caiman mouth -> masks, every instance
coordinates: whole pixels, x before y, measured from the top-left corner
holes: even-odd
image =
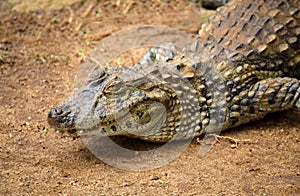
[[[112,135],[116,135],[117,129],[118,128],[114,125],[118,122],[113,118],[109,118],[101,119],[100,118],[98,122],[96,122],[92,120],[91,123],[86,123],[90,120],[88,119],[82,119],[77,122],[76,123],[76,118],[73,117],[75,116],[67,116],[72,112],[68,111],[64,111],[60,107],[56,108],[52,108],[48,116],[48,121],[49,125],[55,129],[57,134],[63,137],[71,137],[76,138],[80,137],[99,136],[104,135],[108,136]],[[127,113],[129,112],[122,112],[117,115],[123,117],[129,114]]]
[[[83,128],[73,129],[76,131],[76,135],[80,137],[84,137],[101,136],[107,136],[122,135],[123,131],[119,130],[117,130],[119,126],[116,126],[118,123],[116,119],[114,118],[126,118],[127,115],[129,115],[129,112],[120,112],[118,115],[118,117],[116,116],[113,118],[102,119],[101,122],[91,127],[87,128]]]
[[[112,116],[106,116],[105,118],[99,119],[96,116],[97,119],[82,118],[66,117],[57,116],[53,115],[54,111],[49,116],[48,122],[53,128],[57,129],[58,134],[64,137],[71,137],[75,138],[82,137],[105,136],[128,135],[138,136],[143,137],[147,136],[154,135],[158,129],[162,126],[166,119],[166,113],[164,105],[158,103],[154,103],[147,110],[147,112],[141,112],[137,109],[133,115],[133,111],[127,110],[120,111],[116,114]],[[63,119],[69,119],[67,124]]]
[[[89,137],[103,135],[107,135],[106,131],[103,130],[105,129],[100,127],[104,127],[100,124],[101,125],[97,125],[90,128],[83,129],[59,129],[55,132],[58,134],[64,137],[70,137],[74,138],[85,137]]]
[[[71,137],[75,139],[75,138],[79,138],[78,131],[79,130],[73,129],[70,129],[66,130],[57,130],[56,133],[61,136],[64,137]]]

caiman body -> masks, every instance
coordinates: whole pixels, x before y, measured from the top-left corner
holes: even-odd
[[[200,30],[198,38],[192,46],[182,52],[169,45],[164,45],[152,49],[136,64],[129,68],[117,66],[104,69],[98,68],[91,73],[86,84],[56,107],[51,109],[48,118],[48,123],[62,133],[67,133],[71,136],[104,135],[123,135],[156,142],[165,142],[175,137],[181,138],[199,135],[208,131],[213,131],[212,127],[223,130],[264,117],[267,113],[294,108],[300,108],[300,4],[298,0],[246,0],[242,1],[231,1],[225,6],[219,9]]]

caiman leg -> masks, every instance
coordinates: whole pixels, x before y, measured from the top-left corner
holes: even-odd
[[[226,118],[225,129],[229,127],[234,127],[247,122],[262,118],[268,113],[284,110],[297,107],[296,108],[300,109],[300,80],[295,78],[281,77],[271,78],[259,81],[255,84],[247,91],[242,91],[238,96],[234,97],[231,105],[228,109],[228,114]]]

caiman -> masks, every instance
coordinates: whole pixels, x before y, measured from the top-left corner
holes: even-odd
[[[149,50],[141,60],[130,67],[116,66],[104,68],[96,68],[89,76],[87,82],[60,104],[50,110],[48,117],[49,124],[59,132],[72,137],[100,135],[107,136],[125,136],[155,142],[166,142],[173,139],[197,136],[207,132],[212,132],[216,129],[225,130],[252,121],[263,118],[268,113],[295,108],[300,109],[300,0],[242,0],[232,1],[217,10],[201,28],[195,42],[184,50],[178,50],[170,44],[163,44]]]

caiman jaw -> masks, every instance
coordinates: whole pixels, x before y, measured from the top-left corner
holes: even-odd
[[[65,108],[60,106],[55,107],[57,108],[52,108],[49,113],[48,116],[48,122],[50,126],[56,129],[56,133],[62,136],[67,137],[71,137],[75,138],[82,137],[87,137],[95,135],[103,135],[109,136],[116,135],[120,135],[123,133],[122,132],[119,127],[114,124],[116,124],[115,120],[110,120],[106,119],[99,123],[92,126],[89,125],[91,124],[86,124],[86,127],[76,127],[76,125],[74,117],[70,116],[72,112]]]
[[[51,127],[55,127],[56,131],[59,135],[71,137],[75,138],[78,137],[78,132],[77,130],[72,128],[71,126],[72,126],[73,119],[67,115],[71,113],[66,108],[64,109],[60,107],[56,107],[51,109],[48,115],[48,122]]]
[[[67,137],[78,138],[79,137],[78,132],[78,130],[74,129],[71,129],[67,130],[57,130],[56,132],[57,134],[63,136],[63,137]]]

